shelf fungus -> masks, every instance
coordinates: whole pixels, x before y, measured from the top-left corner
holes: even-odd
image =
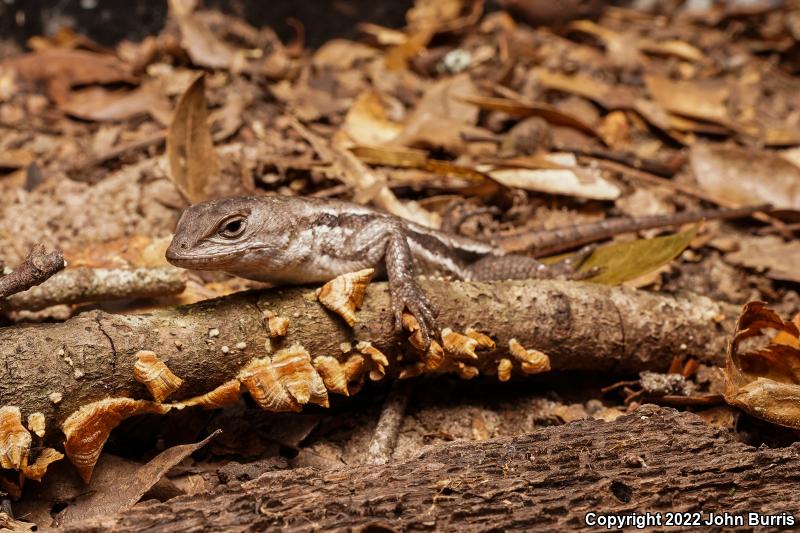
[[[174,404],[176,408],[181,408],[195,406],[199,406],[205,409],[213,409],[225,407],[235,404],[239,400],[241,383],[238,379],[233,379],[226,382],[205,394],[184,400],[178,403]]]
[[[370,379],[374,381],[379,381],[385,377],[385,369],[389,366],[389,362],[386,356],[381,351],[376,348],[368,341],[360,341],[356,346],[356,350],[368,357],[371,363],[371,368],[369,374]]]
[[[464,363],[459,361],[455,363],[456,365],[456,371],[458,375],[461,379],[469,380],[475,378],[480,374],[479,369],[473,366],[464,364]]]
[[[423,355],[425,372],[433,372],[439,369],[444,362],[445,358],[445,353],[441,345],[435,339],[431,341],[428,351]],[[408,312],[404,312],[402,316],[402,327],[412,335],[408,339],[410,344],[420,352],[423,350],[424,345],[418,322],[414,316]],[[405,377],[413,377],[407,373]],[[412,373],[416,371],[412,370],[408,371]]]
[[[167,397],[178,389],[183,384],[183,380],[170,371],[166,364],[158,358],[154,352],[144,350],[137,352],[133,371],[135,380],[145,385],[152,396],[159,403],[163,402]]]
[[[264,311],[264,317],[270,338],[284,337],[287,333],[289,325],[289,321],[287,318],[277,315],[271,311]]]
[[[0,467],[7,469],[19,470],[26,466],[32,440],[31,436],[27,429],[22,425],[20,409],[15,406],[5,406],[0,409]]]
[[[503,358],[499,360],[497,368],[497,373],[499,381],[504,382],[509,381],[512,372],[513,366],[512,361],[506,358]]]
[[[535,374],[549,371],[551,369],[549,355],[537,350],[524,348],[516,339],[509,340],[509,350],[512,356],[520,362],[522,371],[526,374]]]
[[[323,306],[341,316],[351,328],[356,322],[355,311],[361,307],[367,287],[375,272],[371,267],[360,271],[340,275],[327,283],[317,290],[317,298]]]
[[[240,372],[239,378],[259,406],[267,411],[278,412],[299,412],[303,404],[312,403],[326,407],[329,406],[327,391],[324,382],[311,363],[310,355],[302,346],[297,344],[279,351],[271,358],[267,357],[254,359]]]
[[[107,398],[81,407],[67,418],[62,427],[66,440],[64,445],[67,456],[76,468],[81,477],[86,483],[90,481],[94,467],[105,443],[113,429],[130,416],[150,413],[155,414],[166,414],[172,406],[144,400],[136,400],[129,398]]]
[[[485,334],[472,328],[467,328],[465,331],[465,335],[473,339],[478,342],[476,349],[481,350],[494,350],[496,347],[496,343],[492,338]]]
[[[441,336],[445,353],[450,356],[457,359],[473,360],[477,360],[478,356],[475,352],[478,346],[478,341],[472,338],[453,331],[449,328],[444,328],[441,333]]]
[[[328,391],[347,396],[349,396],[348,381],[345,369],[336,357],[326,356],[318,356],[313,361],[313,366],[322,378],[324,384]]]
[[[45,429],[46,423],[44,414],[40,412],[34,412],[28,416],[27,421],[27,428],[35,434],[40,438],[43,438],[45,434]]]
[[[22,471],[25,478],[40,481],[44,476],[50,464],[56,461],[63,459],[64,455],[53,448],[43,448],[39,454],[33,464],[23,467]]]

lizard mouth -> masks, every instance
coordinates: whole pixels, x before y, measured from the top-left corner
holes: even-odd
[[[222,270],[232,260],[231,253],[220,254],[208,253],[187,252],[187,247],[177,243],[173,242],[167,250],[165,254],[166,260],[174,266],[187,269],[208,270]]]

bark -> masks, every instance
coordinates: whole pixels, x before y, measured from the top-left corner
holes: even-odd
[[[59,249],[48,253],[44,245],[38,243],[31,251],[23,263],[18,266],[14,271],[4,277],[0,270],[0,300],[20,292],[25,291],[43,282],[64,268],[65,264],[63,252]],[[5,306],[5,301],[0,303]]]
[[[6,308],[10,310],[23,310],[36,311],[55,305],[142,298],[162,297],[181,293],[185,288],[185,270],[169,267],[154,268],[115,269],[95,268],[79,268],[60,272],[41,284],[8,298]]]
[[[747,512],[775,514],[796,512],[800,498],[795,488],[800,480],[800,460],[795,446],[777,449],[748,447],[727,431],[709,427],[696,415],[648,405],[613,422],[581,421],[557,427],[546,427],[529,435],[478,442],[458,442],[435,447],[408,461],[380,466],[370,465],[325,472],[308,468],[268,473],[243,484],[229,484],[209,493],[180,497],[164,502],[143,503],[124,514],[71,525],[64,530],[71,533],[145,531],[333,531],[337,530],[360,531],[362,527],[379,524],[397,531],[430,530],[447,531],[562,530],[589,529],[584,518],[586,513],[703,512],[742,514],[747,521]]]
[[[84,404],[108,397],[149,398],[146,388],[133,379],[134,355],[140,350],[153,350],[185,384],[169,400],[178,400],[205,393],[235,376],[253,357],[264,357],[269,339],[262,315],[268,309],[292,321],[286,339],[271,342],[273,350],[299,342],[314,356],[329,355],[345,360],[341,344],[369,340],[389,358],[388,377],[396,375],[410,359],[402,335],[393,330],[387,284],[371,284],[353,330],[317,302],[313,288],[301,287],[238,294],[188,306],[165,309],[151,314],[114,315],[96,311],[82,314],[63,323],[14,326],[0,330],[0,405],[18,405],[24,416],[37,411],[45,415],[49,435],[61,434],[50,430]],[[665,371],[675,355],[690,355],[711,363],[721,363],[738,308],[695,295],[668,296],[623,288],[571,282],[520,281],[483,283],[422,280],[423,287],[440,310],[439,324],[461,332],[470,326],[489,335],[497,341],[497,350],[481,353],[478,361],[470,361],[484,374],[494,374],[499,357],[507,357],[509,339],[515,338],[526,347],[548,353],[553,370],[584,370],[631,373],[646,369]],[[56,404],[52,400],[58,393],[62,399]],[[397,360],[406,350],[405,361]]]

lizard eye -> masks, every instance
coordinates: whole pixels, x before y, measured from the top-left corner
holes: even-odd
[[[239,236],[244,230],[246,226],[246,218],[242,216],[234,216],[224,220],[219,224],[217,232],[221,236],[227,238],[234,238]]]

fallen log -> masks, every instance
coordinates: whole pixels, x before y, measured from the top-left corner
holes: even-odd
[[[117,315],[96,311],[85,313],[59,324],[19,325],[0,329],[0,406],[18,406],[24,416],[37,412],[43,413],[48,435],[61,437],[60,431],[50,431],[83,406],[105,398],[151,399],[145,386],[134,379],[133,370],[139,350],[152,350],[183,383],[169,400],[173,401],[198,396],[235,379],[249,362],[279,348],[301,344],[312,358],[329,355],[344,362],[358,341],[368,341],[388,358],[387,377],[397,376],[414,356],[403,333],[393,329],[387,284],[374,282],[369,288],[354,329],[317,303],[314,288],[301,287],[242,293],[186,306],[170,308],[147,314]],[[510,339],[547,354],[552,370],[587,370],[623,373],[667,369],[675,355],[693,356],[710,363],[721,363],[738,308],[693,294],[671,296],[624,288],[572,282],[518,281],[479,283],[422,280],[422,285],[439,309],[439,325],[460,332],[472,327],[494,338],[497,348],[477,353],[479,358],[468,363],[482,374],[495,375],[499,360],[508,356]],[[263,316],[267,310],[290,321],[286,337],[272,338]]]
[[[740,442],[730,432],[710,427],[693,414],[647,405],[610,423],[586,420],[540,430],[528,435],[477,442],[457,442],[435,447],[408,461],[322,471],[310,468],[271,472],[246,483],[224,485],[209,493],[178,497],[164,502],[143,502],[124,514],[76,523],[60,530],[69,533],[119,532],[151,530],[282,531],[533,530],[604,529],[600,515],[650,517],[649,529],[668,530],[668,519],[688,530],[713,529],[706,524],[712,514],[737,523],[721,523],[723,530],[752,528],[752,521],[771,530],[798,523],[795,514],[800,498],[795,488],[800,464],[795,446],[784,448],[751,447]]]

